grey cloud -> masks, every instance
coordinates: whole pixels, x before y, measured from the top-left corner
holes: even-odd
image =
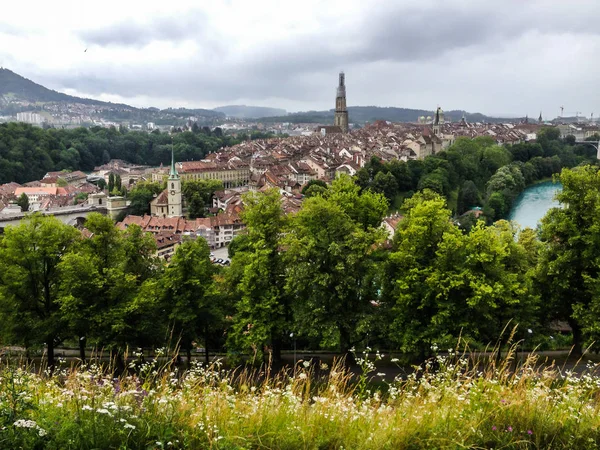
[[[522,107],[508,104],[508,97],[519,97],[513,86],[527,91],[527,100],[534,103],[537,97],[550,95],[553,91],[545,85],[544,77],[535,80],[501,79],[493,72],[498,70],[485,64],[487,55],[502,54],[505,60],[493,59],[494,64],[513,65],[515,74],[529,62],[523,55],[517,56],[505,50],[529,34],[537,32],[550,36],[577,35],[597,37],[598,32],[592,19],[600,12],[600,2],[587,1],[549,7],[547,2],[507,0],[502,2],[458,1],[419,3],[415,7],[389,0],[369,9],[351,24],[323,23],[320,32],[271,42],[240,55],[227,48],[215,30],[210,30],[202,13],[193,13],[180,20],[173,17],[158,19],[150,24],[122,23],[106,29],[87,31],[81,35],[87,42],[102,45],[142,46],[153,40],[170,40],[195,39],[202,53],[190,56],[189,60],[161,65],[160,58],[139,67],[90,67],[79,73],[56,74],[53,83],[95,95],[109,93],[129,97],[141,95],[158,98],[186,101],[201,106],[203,102],[229,103],[241,98],[259,101],[270,96],[297,103],[321,105],[332,99],[339,68],[348,71],[349,104],[381,104],[424,108],[424,104],[402,104],[403,98],[429,103],[443,100],[454,103],[453,107],[470,107],[486,112],[502,110],[520,112]],[[489,83],[493,83],[499,99],[492,103]],[[361,76],[367,69],[371,79]],[[443,84],[438,83],[440,77],[448,77]],[[469,79],[471,73],[477,74],[478,79]],[[411,91],[402,97],[402,90]]]
[[[21,28],[17,27],[5,22],[0,22],[0,34],[6,34],[10,35],[19,36],[26,34],[27,32]]]
[[[84,42],[101,46],[108,46],[112,45],[141,47],[153,41],[179,41],[202,35],[206,30],[208,23],[205,15],[200,11],[192,11],[184,15],[158,18],[147,23],[143,23],[132,20],[119,22],[108,27],[80,31],[79,36]]]

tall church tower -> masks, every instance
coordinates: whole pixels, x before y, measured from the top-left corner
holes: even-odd
[[[182,204],[181,181],[176,169],[174,159],[174,152],[172,147],[172,159],[170,172],[167,183],[168,199],[168,217],[178,217],[182,216]]]
[[[442,109],[438,106],[437,110],[436,110],[434,119],[433,124],[433,132],[436,136],[437,135],[441,134],[441,128],[440,128],[444,123],[444,114]]]
[[[340,72],[339,77],[339,84],[337,88],[336,104],[334,120],[334,125],[340,127],[344,133],[348,131],[348,114],[346,102],[345,75],[343,72]]]

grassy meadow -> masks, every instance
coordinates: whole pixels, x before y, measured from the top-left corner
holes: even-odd
[[[354,376],[340,364],[319,368],[317,376],[312,365],[300,362],[294,372],[269,373],[269,369],[224,370],[218,361],[207,367],[199,363],[182,372],[169,363],[159,368],[155,362],[133,361],[127,374],[116,377],[94,365],[56,369],[53,375],[38,373],[2,361],[0,372],[0,449],[180,449],[404,449],[433,448],[572,449],[597,448],[600,444],[600,379],[593,375],[597,367],[591,363],[581,376],[553,367],[540,367],[533,355],[515,369],[514,352],[502,359],[492,357],[484,362],[469,355],[451,352],[432,359],[406,377],[387,382],[375,366],[383,355],[365,353],[358,360],[364,375]]]

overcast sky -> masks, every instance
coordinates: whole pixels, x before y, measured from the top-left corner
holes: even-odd
[[[492,114],[507,114],[556,117],[562,104],[566,115],[600,115],[600,90],[597,85],[600,62],[600,1],[596,0],[328,0],[182,0],[157,2],[152,0],[52,1],[3,1],[0,17],[0,65],[53,89],[75,95],[128,103],[136,106],[213,107],[230,104],[274,106],[291,111],[333,108],[339,70],[346,71],[348,105],[392,106],[433,110],[436,106]]]

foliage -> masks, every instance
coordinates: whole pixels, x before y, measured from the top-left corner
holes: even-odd
[[[179,246],[159,282],[160,309],[166,314],[173,334],[180,346],[190,354],[194,340],[202,337],[207,338],[208,330],[217,327],[223,315],[219,310],[221,305],[215,302],[216,298],[215,284],[213,278],[216,273],[216,267],[211,262],[209,256],[210,251],[205,239],[199,238],[195,240],[188,240]]]
[[[260,361],[264,354],[264,349],[268,344],[273,348],[275,357],[279,360],[283,330],[287,329],[290,314],[288,298],[284,290],[285,276],[285,267],[280,250],[280,241],[286,225],[286,218],[283,212],[278,190],[274,189],[263,194],[250,192],[243,196],[245,208],[241,216],[247,227],[247,232],[243,238],[243,242],[232,255],[231,270],[229,276],[233,290],[233,294],[236,298],[232,327],[228,337],[229,350],[250,352]]]
[[[144,305],[136,300],[139,288],[145,281],[153,277],[156,265],[153,255],[157,249],[153,238],[145,233],[137,226],[131,226],[124,232],[117,230],[109,218],[95,213],[88,215],[86,226],[92,236],[83,240],[61,259],[60,270],[62,274],[61,287],[61,295],[58,300],[62,315],[68,324],[70,330],[76,337],[84,337],[94,344],[121,352],[128,345],[144,345],[157,337],[143,333],[150,331],[139,326],[135,319]]]
[[[76,242],[79,232],[73,227],[63,224],[56,217],[33,214],[16,226],[7,226],[0,242],[0,314],[3,324],[0,329],[2,334],[12,342],[21,344],[28,348],[46,343],[48,350],[48,362],[50,367],[54,367],[54,346],[64,338],[63,330],[64,318],[60,313],[57,301],[60,278],[59,264],[62,257]]]
[[[42,178],[48,172],[66,169],[90,171],[112,159],[121,159],[131,163],[156,166],[170,163],[172,142],[176,159],[181,161],[198,160],[222,147],[236,144],[240,141],[228,135],[217,135],[209,130],[209,133],[195,133],[188,131],[171,135],[164,133],[149,133],[98,127],[69,129],[45,129],[21,123],[0,123],[0,184],[12,181],[23,183]],[[114,186],[109,186],[109,192],[113,192]]]
[[[187,203],[188,215],[190,219],[201,217],[206,217],[208,208],[212,207],[212,198],[215,192],[215,191],[223,189],[223,183],[219,180],[190,180],[188,181],[184,181],[182,187],[182,193]]]
[[[306,336],[319,338],[323,346],[336,347],[345,353],[364,337],[362,327],[374,306],[370,302],[376,299],[376,287],[372,282],[375,275],[375,253],[385,234],[379,226],[387,205],[382,195],[366,191],[359,194],[357,187],[352,187],[349,177],[343,176],[334,181],[325,197],[318,196],[306,199],[301,210],[292,220],[292,226],[284,241],[288,269],[287,274],[287,292],[291,295],[297,325]]]
[[[28,196],[24,193],[22,193],[19,197],[16,202],[20,207],[22,212],[27,212],[29,209],[30,205]]]
[[[564,188],[557,196],[562,208],[552,208],[542,220],[540,239],[542,244],[540,249],[539,286],[547,303],[547,319],[559,319],[568,321],[573,330],[575,351],[581,354],[584,336],[589,343],[598,341],[600,333],[597,317],[600,305],[600,172],[597,167],[584,166],[571,170],[564,170],[559,178]]]
[[[411,351],[426,356],[433,342],[453,346],[461,335],[467,341],[488,343],[498,338],[509,321],[531,326],[537,307],[537,298],[533,293],[529,259],[525,250],[515,239],[516,231],[506,222],[498,222],[495,226],[487,227],[480,222],[463,234],[450,220],[450,213],[441,197],[431,191],[423,191],[405,202],[406,217],[400,222],[394,238],[394,248],[387,267],[388,281],[385,292],[392,316],[391,338],[398,343],[403,351]]]
[[[324,181],[315,179],[311,179],[310,181],[303,186],[301,193],[308,197],[316,195],[318,193],[322,194],[328,187]]]
[[[160,194],[163,190],[165,188],[164,183],[153,182],[145,181],[147,182],[142,181],[135,184],[135,185],[127,194],[128,198],[131,202],[128,211],[130,214],[139,216],[150,213],[150,204],[154,197]]]

